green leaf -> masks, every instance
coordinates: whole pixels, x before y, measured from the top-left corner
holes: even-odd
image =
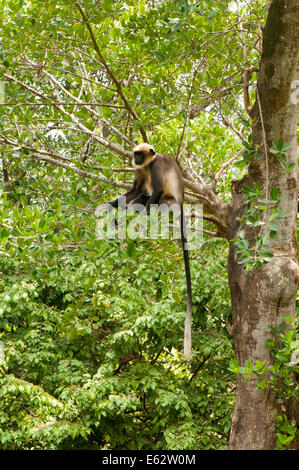
[[[246,161],[242,160],[239,161],[235,162],[234,162],[233,166],[234,166],[242,170],[248,168],[248,163]]]
[[[162,52],[158,51],[154,51],[154,54],[157,59],[161,61],[165,61],[165,57]]]
[[[0,240],[3,241],[7,240],[10,234],[10,231],[5,227],[3,227],[0,232]]]
[[[277,433],[278,440],[283,444],[285,444],[287,442],[288,438],[288,437],[283,434],[279,433]]]
[[[283,152],[287,152],[285,151],[288,150],[291,146],[291,144],[283,144],[281,151]]]
[[[260,390],[264,390],[267,389],[268,385],[266,381],[262,380],[263,381],[259,381],[257,384],[257,388]]]
[[[295,165],[295,162],[291,162],[286,168],[287,173],[288,172],[292,171],[295,167],[296,163]]]
[[[275,186],[271,188],[270,191],[270,195],[272,199],[273,200],[277,201],[279,198],[278,190]]]
[[[235,373],[239,373],[240,371],[240,367],[238,363],[239,362],[234,359],[231,359],[229,363],[229,367],[228,367],[231,372]]]
[[[129,257],[134,257],[136,253],[136,247],[134,242],[132,241],[133,242],[129,242],[128,245],[126,252]]]
[[[251,125],[250,122],[244,119],[241,119],[242,124],[246,127],[248,128],[252,126]]]

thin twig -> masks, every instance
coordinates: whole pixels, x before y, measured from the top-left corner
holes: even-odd
[[[105,107],[121,109],[127,109],[123,106],[121,106],[105,104],[96,102],[86,102],[76,101],[74,102],[52,102],[48,103],[30,102],[14,102],[0,103],[0,106],[4,107],[19,106],[30,107],[30,106],[34,107],[45,106],[57,106],[61,105],[66,106],[85,106],[83,107],[90,106]]]
[[[214,178],[213,185],[213,186],[211,187],[216,188],[218,181],[220,177],[226,168],[230,166],[232,162],[234,162],[243,151],[245,149],[241,149],[235,154],[227,161],[223,164],[223,166],[219,169]]]
[[[58,110],[69,117],[79,130],[91,136],[98,142],[116,154],[131,158],[132,154],[131,153],[99,136],[99,135],[91,131],[78,120],[73,114],[66,111],[62,105],[58,105],[53,102],[51,98],[36,90],[23,82],[8,74],[4,74],[4,77],[9,80],[14,82],[19,85],[23,88],[31,92],[32,94],[37,96],[44,100],[48,101]]]
[[[99,119],[106,125],[109,127],[118,135],[125,141],[131,145],[132,148],[135,144],[127,138],[122,132],[105,119],[104,120],[103,116],[91,108],[90,109],[88,103],[85,107],[91,114],[95,116]],[[44,72],[44,73],[50,81],[53,88],[53,85],[55,85],[61,89],[64,93],[72,99],[73,99],[79,104],[81,104],[79,98],[72,94],[57,80],[49,73],[45,71]]]
[[[70,159],[56,154],[31,148],[33,147],[23,145],[23,146],[5,137],[0,134],[0,144],[3,144],[15,147],[16,148],[24,148],[30,151],[31,155],[34,159],[44,161],[65,169],[70,170],[84,177],[96,179],[97,180],[120,188],[127,189],[132,186],[130,184],[126,184],[121,182],[117,182],[110,180],[102,175],[103,176],[96,175],[85,170],[83,170],[71,164]],[[66,163],[61,160],[62,159],[70,163]]]
[[[244,139],[244,137],[242,135],[229,120],[226,116],[224,116],[221,114],[223,124],[228,128],[230,128],[238,137],[242,142]]]
[[[192,381],[198,372],[204,365],[209,359],[211,355],[209,353],[208,355],[204,360],[200,362],[198,366],[192,375],[189,381],[190,382]]]
[[[182,155],[185,151],[188,145],[188,130],[187,126],[189,122],[190,118],[190,106],[195,80],[198,70],[202,63],[202,61],[199,62],[201,63],[199,63],[194,71],[190,88],[186,109],[186,116],[178,147],[175,159],[176,159],[176,161],[180,159]],[[187,128],[186,144],[185,145],[183,149],[181,150],[183,140],[186,129]]]

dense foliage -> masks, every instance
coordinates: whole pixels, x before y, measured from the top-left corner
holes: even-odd
[[[88,198],[88,185],[80,180],[70,183],[67,176],[45,175],[43,180],[46,192],[40,196],[40,181],[31,181],[30,187],[17,186],[2,192],[1,271],[1,340],[5,348],[5,360],[1,366],[1,448],[127,448],[179,448],[225,448],[230,422],[233,381],[226,367],[232,355],[232,346],[225,329],[225,318],[230,314],[223,248],[217,241],[206,241],[201,256],[195,256],[192,262],[192,275],[195,295],[194,310],[194,359],[189,367],[180,358],[185,308],[185,287],[180,248],[176,243],[133,242],[133,250],[126,240],[121,243],[95,240],[93,214],[79,208],[84,203],[92,207],[93,201]]]

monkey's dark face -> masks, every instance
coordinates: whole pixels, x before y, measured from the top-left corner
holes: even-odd
[[[134,149],[133,148],[133,153],[134,157],[133,164],[134,164],[139,167],[148,165],[151,162],[155,155],[155,152],[153,148],[147,144],[141,144]]]
[[[146,156],[144,152],[142,151],[136,151],[134,152],[134,156],[135,164],[138,165],[143,165],[144,161],[145,163]]]
[[[144,143],[136,146],[133,150],[133,165],[140,168],[141,167],[147,166],[155,157],[155,152],[152,146],[146,143]]]

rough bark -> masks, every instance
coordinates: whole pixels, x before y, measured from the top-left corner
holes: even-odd
[[[251,162],[247,177],[233,185],[233,201],[230,224],[230,238],[237,236],[239,225],[237,218],[243,212],[245,203],[243,195],[244,184],[251,185],[255,182],[259,182],[264,190],[265,197],[274,185],[279,193],[283,215],[280,225],[277,238],[271,241],[270,246],[274,256],[271,261],[260,269],[255,269],[246,274],[242,266],[238,262],[234,243],[230,243],[228,270],[233,312],[233,334],[237,360],[242,367],[248,360],[252,362],[267,360],[268,366],[272,361],[266,346],[266,339],[271,337],[269,325],[276,328],[282,323],[285,316],[294,315],[299,276],[297,260],[296,221],[297,211],[297,168],[298,150],[296,136],[296,130],[298,115],[298,100],[294,95],[294,82],[299,79],[299,49],[298,44],[299,6],[297,0],[273,0],[269,10],[263,38],[263,50],[257,87],[256,101],[253,108],[253,143],[258,146],[262,155]],[[245,381],[241,375],[237,377],[236,399],[231,430],[230,449],[274,449],[276,445],[275,426],[276,401],[271,390],[257,390],[255,380]],[[269,152],[272,142],[279,139],[291,145],[287,153],[287,163],[295,162],[295,168],[290,172],[286,172],[282,167],[277,157]],[[250,244],[254,246],[256,233],[247,226],[246,233]]]

